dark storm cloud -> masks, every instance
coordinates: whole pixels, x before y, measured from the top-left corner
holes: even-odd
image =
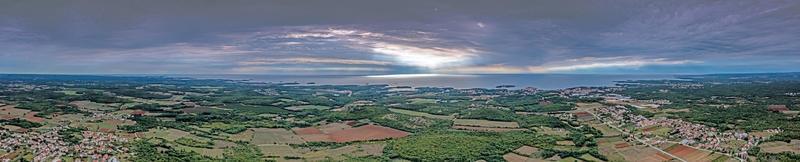
[[[65,73],[389,73],[424,72],[467,73],[547,73],[552,72],[625,73],[669,72],[673,73],[710,72],[735,72],[744,69],[757,69],[761,71],[782,71],[797,67],[796,60],[800,59],[800,4],[796,1],[547,1],[524,0],[512,1],[473,1],[469,0],[429,1],[425,0],[401,1],[354,0],[342,1],[319,0],[315,1],[246,1],[242,0],[214,1],[85,1],[0,1],[0,72]]]

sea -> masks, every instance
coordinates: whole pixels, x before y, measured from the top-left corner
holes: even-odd
[[[295,85],[363,85],[386,84],[393,86],[432,87],[471,88],[493,88],[503,85],[513,85],[512,89],[531,87],[550,90],[584,86],[614,86],[616,81],[639,80],[666,80],[676,79],[676,75],[662,75],[606,74],[493,74],[471,75],[431,74],[405,74],[383,75],[253,75],[225,74],[223,75],[171,75],[177,77],[187,77],[201,79],[219,79],[242,80],[255,82],[276,83],[298,83]]]

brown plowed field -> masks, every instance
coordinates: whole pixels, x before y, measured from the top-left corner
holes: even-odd
[[[366,125],[359,127],[355,128],[345,129],[338,131],[331,132],[329,135],[331,140],[338,142],[365,141],[372,140],[376,140],[405,137],[409,135],[409,133],[402,131],[386,127],[375,125]]]

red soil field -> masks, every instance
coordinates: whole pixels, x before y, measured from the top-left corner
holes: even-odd
[[[621,143],[615,144],[615,148],[619,149],[620,148],[625,148],[631,146],[629,143],[625,142],[626,143]]]
[[[330,139],[336,142],[366,141],[371,140],[377,140],[393,138],[397,138],[404,137],[409,135],[409,133],[391,128],[374,125],[366,125],[360,127],[341,130],[329,133]]]
[[[333,142],[330,138],[330,136],[326,134],[308,134],[304,135],[297,135],[302,139],[307,142]]]
[[[308,128],[297,128],[293,129],[294,133],[298,135],[306,135],[321,134],[325,134],[320,130],[316,128],[310,127]]]
[[[26,120],[33,122],[40,123],[44,122],[45,120],[44,118],[36,117],[37,112],[31,112],[29,113],[28,113],[24,116]]]
[[[714,160],[712,159],[706,159],[709,157],[709,153],[704,151],[699,150],[683,145],[678,144],[671,146],[664,151],[666,151],[685,160],[692,162],[699,161],[703,161]]]

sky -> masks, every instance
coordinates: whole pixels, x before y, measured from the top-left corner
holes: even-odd
[[[338,75],[431,73],[444,74],[513,74],[564,73],[587,74],[690,74],[715,73],[791,72],[800,70],[800,1],[748,0],[550,0],[401,0],[229,0],[221,1],[199,0],[84,0],[70,1],[28,0],[22,1],[0,0],[0,73],[107,74],[287,74]]]

